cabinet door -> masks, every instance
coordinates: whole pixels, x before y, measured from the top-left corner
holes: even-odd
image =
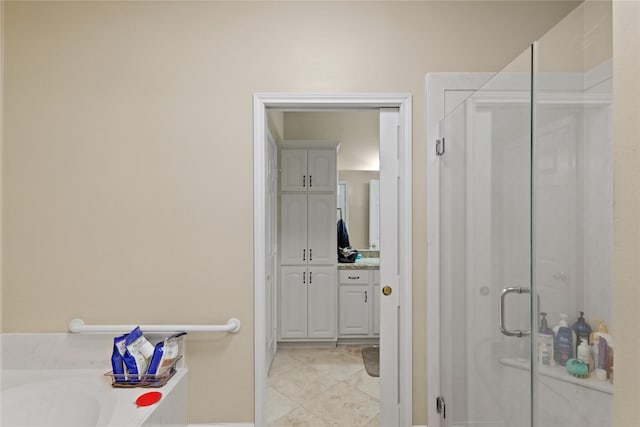
[[[308,257],[307,242],[307,197],[306,193],[289,193],[281,195],[281,224],[280,228],[281,232],[280,245],[280,262],[284,265],[306,265]]]
[[[324,265],[337,263],[337,245],[336,210],[336,198],[335,193],[331,194],[314,194],[308,193],[308,222],[307,226],[308,238],[308,260],[310,265]]]
[[[336,192],[336,151],[329,149],[310,149],[308,152],[307,163],[308,161],[308,191],[320,191],[325,192],[329,191]]]
[[[308,283],[308,298],[307,302],[308,312],[308,334],[309,338],[336,338],[337,299],[336,284],[336,267],[315,267],[310,266],[308,272],[309,272]]]
[[[280,282],[280,336],[283,338],[303,338],[307,337],[307,319],[308,315],[307,306],[308,293],[307,282],[307,274],[306,267],[281,267]]]
[[[373,284],[372,287],[371,312],[372,310],[372,332],[375,336],[380,334],[380,296],[381,290],[379,284]]]
[[[371,294],[369,295],[369,285],[341,285],[339,288],[339,314],[338,318],[339,326],[339,335],[369,335],[369,323]]]
[[[281,191],[306,191],[307,189],[309,177],[307,171],[307,150],[303,149],[283,149],[281,152]]]

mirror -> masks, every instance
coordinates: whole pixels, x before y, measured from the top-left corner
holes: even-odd
[[[379,171],[367,171],[339,170],[339,176],[338,205],[341,210],[338,213],[338,219],[341,211],[349,233],[351,246],[356,249],[378,249],[379,245],[378,236],[379,186],[375,185],[379,182]]]

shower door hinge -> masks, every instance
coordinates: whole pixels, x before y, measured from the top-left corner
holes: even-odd
[[[444,137],[440,139],[437,139],[436,144],[436,155],[438,156],[442,156],[445,152],[445,139]]]
[[[444,398],[442,396],[438,396],[436,399],[436,410],[438,414],[441,414],[442,419],[446,419],[446,406]]]

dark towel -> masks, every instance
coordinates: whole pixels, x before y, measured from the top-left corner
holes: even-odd
[[[343,220],[344,219],[339,219],[337,223],[337,244],[338,248],[345,248],[350,247],[349,237],[346,225]]]

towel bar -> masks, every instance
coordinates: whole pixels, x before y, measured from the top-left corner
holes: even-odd
[[[131,325],[86,325],[82,319],[74,318],[69,323],[69,332],[77,334],[80,333],[123,333],[128,332],[138,326],[145,332],[175,332],[179,331],[190,332],[221,332],[236,333],[240,330],[241,324],[240,320],[236,318],[230,318],[225,325]]]

